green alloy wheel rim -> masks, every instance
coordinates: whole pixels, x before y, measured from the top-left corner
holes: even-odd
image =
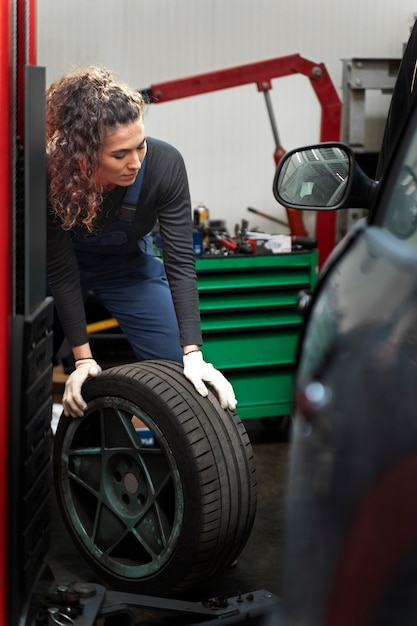
[[[124,399],[112,397],[109,402],[104,396],[89,403],[88,410],[83,419],[73,421],[67,429],[61,451],[61,486],[67,512],[74,530],[87,551],[106,569],[119,576],[130,579],[141,579],[160,571],[169,560],[176,546],[183,522],[184,502],[183,491],[178,469],[168,443],[154,421],[139,407]],[[131,422],[135,415],[149,428],[153,436],[153,445],[143,443]]]

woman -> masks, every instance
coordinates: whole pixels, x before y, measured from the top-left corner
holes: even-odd
[[[216,389],[222,408],[235,409],[236,401],[232,386],[218,370],[204,361],[200,347],[202,342],[192,237],[191,206],[186,172],[182,157],[175,148],[163,142],[146,137],[144,122],[144,100],[139,93],[119,81],[106,69],[91,67],[70,72],[53,83],[47,91],[46,104],[49,189],[48,232],[48,278],[60,321],[73,353],[76,369],[67,379],[63,399],[64,414],[79,417],[87,409],[80,390],[88,376],[95,376],[102,370],[93,357],[88,340],[83,300],[88,291],[93,291],[119,323],[138,359],[164,359],[183,362],[185,375],[201,395],[207,396],[206,381]],[[150,232],[158,222],[163,244],[163,261],[154,256]]]

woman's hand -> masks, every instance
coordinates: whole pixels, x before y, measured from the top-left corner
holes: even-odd
[[[93,358],[81,359],[75,362],[75,371],[71,373],[66,382],[63,397],[64,415],[74,417],[81,417],[86,409],[87,405],[84,400],[81,394],[81,389],[83,384],[88,377],[95,377],[102,371],[101,368]]]
[[[204,397],[208,396],[208,390],[204,381],[210,384],[216,391],[218,395],[221,407],[225,409],[235,410],[237,402],[232,385],[230,383],[219,370],[215,369],[211,363],[205,363],[201,350],[193,350],[183,355],[184,375],[194,386],[198,393]]]

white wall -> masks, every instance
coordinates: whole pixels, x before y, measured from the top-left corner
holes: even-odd
[[[108,66],[131,85],[140,89],[155,83],[296,53],[312,61],[325,64],[337,89],[341,89],[342,59],[359,57],[382,58],[399,58],[410,32],[417,6],[413,0],[252,0],[38,0],[38,64],[46,66],[48,82],[74,66],[96,64]],[[231,233],[242,218],[249,219],[251,228],[257,226],[271,232],[280,231],[271,221],[247,213],[248,205],[285,220],[284,210],[273,199],[271,188],[274,169],[273,153],[275,145],[263,95],[252,84],[227,90],[149,106],[146,123],[148,134],[171,142],[181,150],[187,164],[192,198],[195,203],[202,202],[209,207],[211,219],[225,219]],[[320,108],[307,78],[299,74],[274,80],[271,96],[282,144],[286,149],[319,140]],[[389,99],[373,97],[373,104],[367,114],[381,118],[374,134],[382,127]],[[379,146],[380,136],[373,136],[370,141]],[[308,228],[314,231],[314,223],[309,221]]]

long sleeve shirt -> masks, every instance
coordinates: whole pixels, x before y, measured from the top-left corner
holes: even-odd
[[[172,296],[180,331],[181,345],[202,344],[194,252],[192,242],[192,226],[191,205],[187,175],[182,155],[172,145],[148,137],[147,144],[146,169],[135,216],[134,227],[138,239],[151,231],[158,221],[162,240],[164,265]],[[79,346],[87,342],[86,320],[77,259],[71,243],[71,231],[64,231],[49,207],[48,214],[47,249],[48,278],[61,324],[71,347]],[[111,220],[113,211],[122,201],[126,188],[119,186],[105,195],[97,220],[97,226],[101,227]]]

